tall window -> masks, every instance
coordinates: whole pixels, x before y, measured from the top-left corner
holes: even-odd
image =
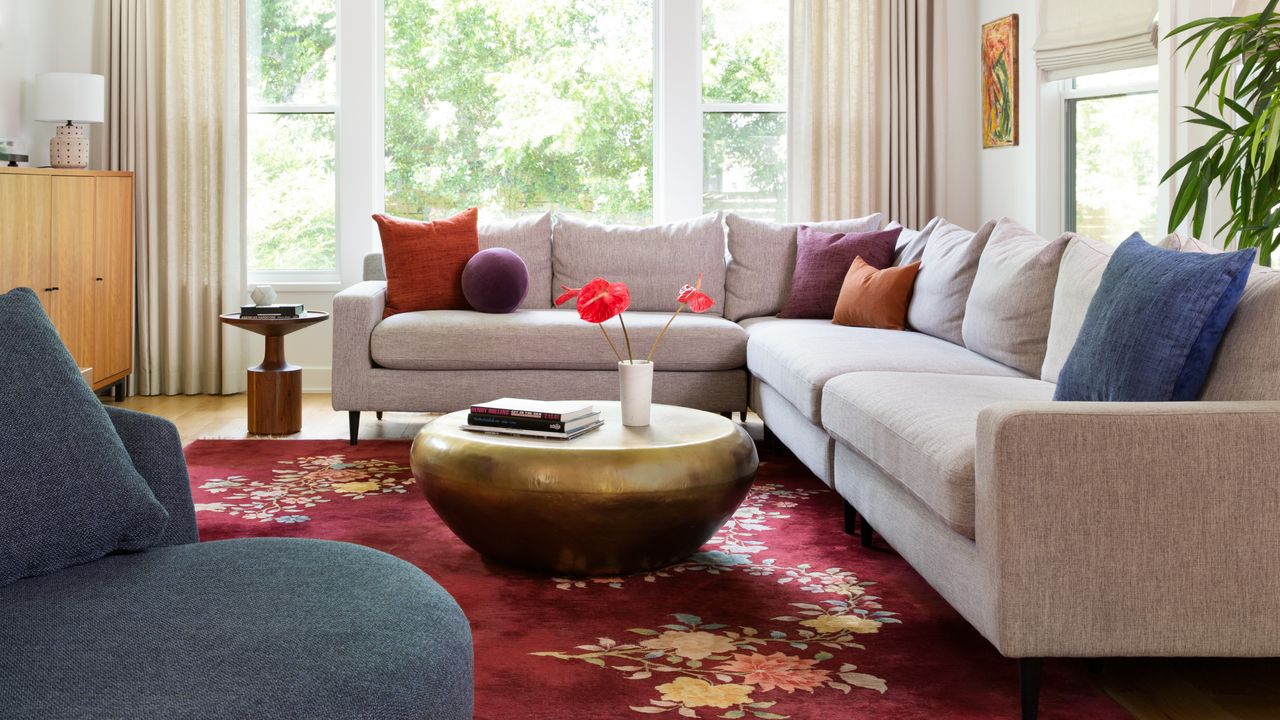
[[[522,0],[516,3],[475,0],[385,0],[385,199],[387,212],[408,217],[435,217],[477,204],[489,218],[560,209],[606,221],[646,222],[652,214],[653,36],[653,0]]]
[[[377,238],[367,214],[382,211],[411,218],[437,218],[477,205],[486,221],[557,210],[606,222],[645,223],[655,220],[655,197],[663,197],[660,220],[720,209],[768,219],[785,219],[785,132],[787,0],[245,0],[248,18],[248,255],[254,280],[330,286],[359,278],[359,257]],[[667,153],[655,164],[655,136]]]
[[[247,242],[249,271],[293,274],[302,279],[336,275],[335,214],[336,44],[337,26],[336,0],[248,0],[246,4],[247,23],[248,165]]]
[[[786,220],[786,100],[788,3],[784,0],[702,0],[702,20],[703,210],[727,210],[759,219]]]
[[[1137,230],[1150,240],[1160,235],[1157,211],[1157,194],[1160,176],[1157,168],[1158,134],[1157,67],[1152,66],[1075,78],[1071,88],[1064,92],[1066,145],[1065,229],[1116,244]]]

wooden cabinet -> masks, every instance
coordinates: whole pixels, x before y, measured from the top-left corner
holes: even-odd
[[[25,285],[34,289],[79,367],[92,369],[92,384],[97,391],[114,385],[119,398],[131,371],[133,318],[133,179],[131,173],[56,170],[32,168],[0,168],[0,292]]]

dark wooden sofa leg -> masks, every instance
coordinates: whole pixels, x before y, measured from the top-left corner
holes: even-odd
[[[376,411],[375,416],[376,414],[376,419],[380,421],[383,420],[383,411]]]
[[[857,524],[858,516],[855,508],[846,499],[843,503],[844,516],[843,514],[844,526],[844,532],[849,535],[855,535],[857,531]]]
[[[349,411],[349,421],[350,445],[355,446],[358,441],[358,436],[361,411]]]
[[[860,525],[859,529],[861,546],[865,548],[873,548],[873,536],[874,530],[864,515],[860,520]]]
[[[1018,663],[1020,693],[1021,715],[1022,720],[1037,720],[1042,664],[1041,658],[1019,658]]]

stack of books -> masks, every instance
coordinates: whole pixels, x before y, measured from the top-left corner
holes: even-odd
[[[296,318],[302,316],[305,312],[303,304],[272,304],[270,305],[242,305],[240,311],[241,317],[282,318]]]
[[[474,405],[470,408],[467,421],[463,428],[472,431],[567,440],[581,435],[602,426],[600,414],[590,403],[541,401],[512,398],[502,398],[490,402]]]

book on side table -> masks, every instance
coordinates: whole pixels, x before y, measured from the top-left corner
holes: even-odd
[[[566,440],[573,438],[595,429],[603,424],[598,411],[590,403],[541,401],[512,398],[502,398],[491,402],[474,405],[470,408],[467,424],[463,425],[463,429],[474,431]]]

